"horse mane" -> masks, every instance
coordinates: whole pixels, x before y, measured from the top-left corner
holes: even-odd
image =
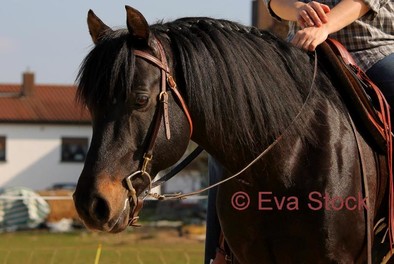
[[[317,103],[328,99],[340,106],[340,102],[335,91],[326,85],[319,85],[323,82],[329,83],[325,76],[321,75],[313,81],[314,63],[314,57],[268,32],[229,21],[209,18],[183,18],[170,23],[154,25],[152,28],[156,35],[161,35],[170,39],[176,69],[178,86],[186,88],[184,92],[187,96],[189,106],[204,120],[208,135],[223,139],[226,149],[230,149],[229,142],[239,142],[250,153],[256,154],[261,152],[262,146],[270,144],[285,131],[300,112],[314,82],[313,94],[296,122],[291,127],[290,132],[301,136],[313,143],[315,129],[307,125],[308,121],[316,116]]]
[[[300,111],[312,85],[313,65],[311,56],[269,33],[253,27],[247,27],[231,21],[206,18],[185,18],[166,23],[158,23],[150,27],[153,35],[162,40],[168,39],[172,50],[177,82],[182,92],[186,97],[188,105],[207,124],[216,124],[206,126],[207,133],[225,139],[225,142],[238,142],[251,151],[256,152],[282,134]],[[85,59],[78,75],[79,84],[78,97],[84,104],[107,103],[120,98],[127,101],[133,81],[135,60],[127,30],[118,30],[106,35],[104,40],[95,47]],[[319,75],[314,84],[313,99],[292,128],[293,132],[313,139],[313,128],[307,127],[307,121],[315,115],[316,103],[334,93],[320,85],[325,76]]]

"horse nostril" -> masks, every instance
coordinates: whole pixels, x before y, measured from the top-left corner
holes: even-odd
[[[94,215],[97,220],[105,222],[108,221],[110,214],[110,210],[108,204],[106,200],[99,196],[96,196],[93,201],[91,208],[91,214],[93,217]]]

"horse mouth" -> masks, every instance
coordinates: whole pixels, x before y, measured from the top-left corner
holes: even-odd
[[[121,211],[118,215],[109,220],[104,222],[95,220],[90,217],[83,217],[82,213],[80,218],[84,224],[87,228],[93,231],[101,231],[109,233],[119,233],[125,230],[129,225],[131,217],[129,201],[127,198]]]
[[[108,228],[104,228],[104,229],[108,229],[104,231],[106,231],[110,233],[118,233],[123,231],[129,226],[130,212],[130,206],[128,198],[127,200],[126,198],[124,206],[122,211],[117,218],[109,221],[107,225]]]

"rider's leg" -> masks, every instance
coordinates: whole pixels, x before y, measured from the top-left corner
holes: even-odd
[[[216,206],[217,188],[209,189],[208,196],[207,219],[206,239],[205,246],[205,264],[209,264],[211,259],[214,259],[216,254],[216,248],[218,247],[219,239],[220,234],[221,230],[216,210]],[[224,173],[223,168],[219,163],[210,156],[208,160],[209,168],[209,184],[211,185],[217,182],[222,178]]]
[[[370,68],[366,73],[371,80],[377,85],[384,95],[392,109],[392,114],[394,107],[394,52],[392,54],[379,61]]]

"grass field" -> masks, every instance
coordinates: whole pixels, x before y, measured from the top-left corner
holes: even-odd
[[[117,263],[121,264],[125,263],[150,264],[199,264],[203,263],[204,246],[203,242],[184,237],[179,237],[175,230],[159,230],[151,228],[144,228],[137,231],[135,230],[114,235],[113,234],[91,233],[86,231],[61,234],[50,233],[45,231],[6,233],[0,234],[0,264],[77,264],[98,263],[102,264],[111,263]],[[101,253],[96,261],[99,250],[101,244]]]

